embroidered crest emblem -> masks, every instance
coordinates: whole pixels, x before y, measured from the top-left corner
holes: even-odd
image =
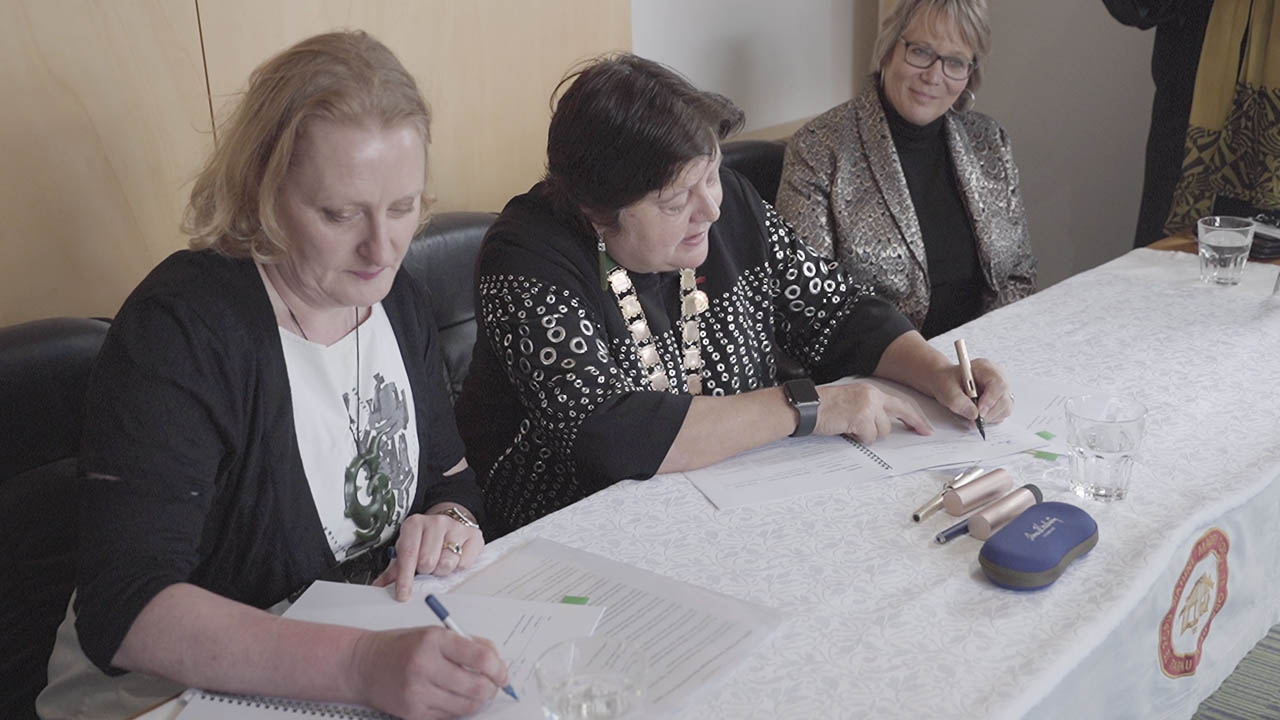
[[[1189,676],[1195,673],[1214,616],[1221,610],[1227,600],[1229,539],[1223,531],[1213,527],[1196,541],[1186,564],[1174,587],[1171,606],[1159,625],[1159,657],[1162,670],[1167,677],[1174,678]]]

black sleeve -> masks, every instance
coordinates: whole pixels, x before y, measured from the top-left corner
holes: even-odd
[[[440,338],[428,307],[425,293],[418,292],[414,298],[414,308],[423,341],[422,350],[416,354],[424,365],[424,397],[415,398],[420,447],[418,483],[421,490],[415,512],[421,512],[440,502],[453,502],[468,508],[483,526],[484,520],[484,502],[473,471],[469,468],[452,475],[444,475],[465,457],[465,448],[458,431],[451,399],[446,385],[443,355]]]
[[[143,607],[166,586],[187,580],[198,562],[202,532],[215,494],[215,480],[237,433],[227,418],[240,417],[233,406],[236,383],[248,383],[247,371],[234,365],[235,352],[225,347],[190,309],[164,297],[128,304],[114,322],[96,364],[87,397],[85,429],[80,459],[85,484],[80,507],[80,543],[76,603],[76,628],[83,651],[104,672],[119,674],[109,663]]]
[[[507,375],[532,425],[530,433],[569,448],[578,472],[562,480],[582,487],[568,489],[571,496],[582,497],[625,478],[645,479],[654,475],[678,433],[692,400],[691,396],[656,391],[640,386],[617,365],[609,346],[603,318],[587,300],[586,280],[549,260],[517,248],[489,245],[482,257],[479,280],[481,331],[505,363]],[[503,268],[522,268],[519,275],[502,272]]]
[[[769,270],[774,290],[774,317],[778,340],[784,351],[803,365],[816,382],[829,382],[851,374],[870,375],[875,369],[884,350],[893,340],[915,327],[893,305],[873,295],[869,289],[849,282],[834,261],[824,259],[798,239],[792,228],[765,202],[764,223],[769,249]]]

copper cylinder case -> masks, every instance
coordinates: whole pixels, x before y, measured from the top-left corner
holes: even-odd
[[[965,485],[948,491],[943,495],[943,506],[947,513],[953,516],[960,516],[984,505],[1008,493],[1012,486],[1013,478],[1008,472],[1002,469],[996,469]]]
[[[1043,497],[1038,487],[1032,484],[1027,484],[1014,490],[983,508],[968,519],[969,534],[976,539],[985,540],[1029,507],[1040,502]]]

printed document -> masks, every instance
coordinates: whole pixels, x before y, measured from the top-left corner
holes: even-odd
[[[1039,382],[1010,378],[1010,386],[1016,388],[1014,410],[1005,423],[1028,429],[1042,438],[1048,443],[1036,451],[1047,459],[1052,459],[1048,455],[1069,455],[1068,430],[1065,409],[1066,401],[1071,397],[1101,392],[1084,386],[1062,383]]]
[[[719,509],[772,501],[810,492],[880,479],[935,467],[971,464],[1045,446],[1047,441],[1019,423],[986,424],[986,441],[971,422],[958,417],[933,399],[905,386],[879,379],[863,378],[839,383],[870,383],[886,393],[915,401],[934,427],[931,436],[920,435],[896,421],[891,434],[867,446],[847,437],[788,438],[708,467],[682,473]]]
[[[651,675],[646,696],[649,710],[654,717],[671,712],[687,701],[698,690],[721,680],[767,639],[781,621],[777,611],[700,588],[539,537],[508,553],[458,586],[457,591],[531,601],[556,602],[569,599],[607,607],[595,634],[621,639],[643,650],[649,660]]]
[[[592,634],[606,609],[602,607],[526,601],[498,597],[451,593],[437,595],[459,626],[472,636],[489,638],[509,665],[511,684],[520,698],[518,702],[499,691],[489,705],[474,717],[489,720],[542,720],[543,714],[533,671],[534,664],[545,650],[559,641]],[[425,592],[415,591],[408,602],[397,602],[388,588],[317,581],[284,613],[288,618],[377,630],[385,630],[442,624],[425,604]],[[332,718],[389,718],[371,708],[266,697],[248,697],[192,690],[179,720],[200,720],[225,717],[262,718],[313,716]]]

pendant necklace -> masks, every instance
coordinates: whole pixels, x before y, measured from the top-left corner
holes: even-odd
[[[362,451],[360,439],[360,411],[362,402],[360,382],[361,374],[361,358],[359,332],[360,327],[358,307],[353,307],[354,315],[354,325],[356,354],[356,380],[355,385],[356,397],[355,416],[353,425],[348,425],[358,454]],[[311,342],[307,334],[290,306],[281,299],[292,321],[305,341]]]

